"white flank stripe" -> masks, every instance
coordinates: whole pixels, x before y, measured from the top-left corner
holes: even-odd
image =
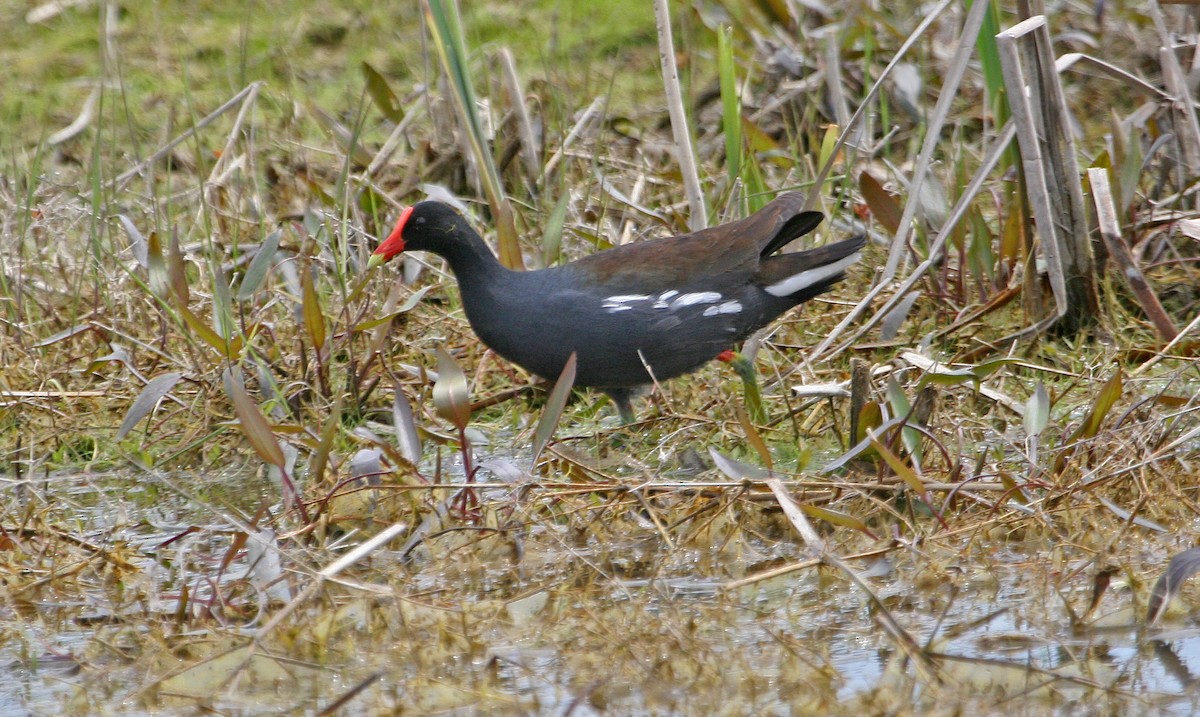
[[[722,295],[717,292],[697,292],[683,295],[671,302],[671,309],[674,310],[679,308],[696,304],[709,304],[718,302],[722,299]]]
[[[767,292],[777,297],[784,297],[806,289],[842,272],[848,267],[859,260],[861,254],[857,252],[834,263],[800,272],[764,288]]]
[[[708,317],[720,314],[736,314],[741,312],[743,307],[741,303],[735,300],[731,300],[723,303],[717,306],[711,306],[705,309],[702,315]]]
[[[602,308],[609,313],[614,313],[629,310],[633,307],[626,304],[649,300],[653,297],[646,295],[614,295],[606,298],[602,304]]]
[[[662,309],[669,308],[668,300],[679,294],[679,291],[675,290],[670,290],[663,292],[653,306],[656,309]]]

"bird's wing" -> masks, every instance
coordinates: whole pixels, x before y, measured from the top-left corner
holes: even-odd
[[[749,281],[758,269],[761,259],[816,227],[824,216],[818,212],[804,211],[804,197],[800,193],[792,192],[782,195],[748,218],[687,234],[632,244],[586,257],[570,265],[587,276],[588,280],[614,291],[668,289],[688,290],[702,287],[705,280],[735,283]]]

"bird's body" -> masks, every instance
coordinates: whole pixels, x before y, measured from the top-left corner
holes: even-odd
[[[628,399],[653,379],[663,381],[695,370],[792,307],[819,294],[838,281],[863,244],[861,237],[798,253],[771,255],[790,241],[812,230],[823,218],[819,212],[803,211],[803,196],[789,192],[743,220],[684,235],[625,245],[552,268],[523,272],[505,269],[462,216],[440,202],[422,202],[405,211],[391,236],[378,249],[372,263],[379,263],[404,250],[427,250],[443,256],[458,279],[467,318],[479,338],[499,355],[546,379],[556,379],[572,352],[577,355],[576,384],[609,392],[627,420],[632,414]]]

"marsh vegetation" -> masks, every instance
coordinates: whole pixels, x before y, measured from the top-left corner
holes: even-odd
[[[694,1],[670,5],[677,84],[664,80],[654,5],[633,1],[480,3],[327,3],[29,3],[0,17],[0,496],[0,654],[11,675],[0,699],[3,714],[990,714],[1194,713],[1200,632],[1189,584],[1198,529],[1197,344],[1200,132],[1194,108],[1196,31],[1182,7],[1032,9],[1028,22],[1010,5]],[[787,315],[742,349],[750,364],[717,363],[658,387],[627,426],[600,393],[555,393],[486,351],[467,326],[453,278],[430,255],[367,274],[367,258],[403,206],[427,197],[458,199],[499,252],[532,268],[745,215],[782,190],[803,190],[826,216],[812,243],[866,233],[865,258],[834,291]]]

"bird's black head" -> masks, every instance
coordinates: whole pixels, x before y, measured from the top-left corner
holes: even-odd
[[[399,253],[410,250],[431,251],[441,254],[447,254],[455,244],[467,242],[474,232],[461,214],[448,204],[436,201],[423,201],[403,210],[391,234],[379,245],[371,259],[371,266],[385,263]]]

